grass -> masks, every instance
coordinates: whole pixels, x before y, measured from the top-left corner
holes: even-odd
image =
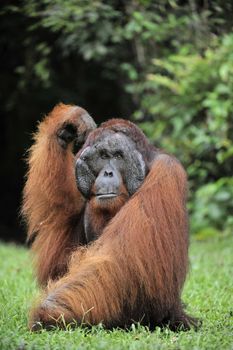
[[[27,328],[27,314],[36,292],[36,286],[33,278],[30,255],[25,248],[12,245],[0,244],[0,350],[53,349],[67,349],[71,350],[86,349],[144,349],[164,350],[175,349],[196,349],[215,349],[224,350],[233,349],[233,237],[217,238],[208,241],[200,242],[193,241],[190,248],[191,267],[182,298],[188,305],[188,311],[203,320],[203,324],[199,331],[194,331],[175,333],[166,329],[162,331],[158,327],[154,332],[150,332],[145,328],[134,324],[129,331],[118,330],[106,331],[100,326],[87,330],[81,329],[61,331],[57,330],[51,332],[31,333]]]

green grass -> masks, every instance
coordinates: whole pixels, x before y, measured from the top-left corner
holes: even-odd
[[[190,251],[191,263],[191,269],[184,290],[183,299],[188,305],[188,311],[203,320],[203,324],[199,331],[194,331],[174,333],[166,329],[162,331],[158,328],[153,332],[149,332],[146,328],[133,325],[129,331],[118,330],[106,331],[101,327],[94,327],[89,330],[80,329],[63,331],[57,330],[51,332],[31,333],[27,328],[27,318],[28,310],[36,293],[36,287],[33,278],[30,255],[26,249],[12,245],[0,244],[0,350],[53,349],[120,349],[158,349],[162,350],[173,349],[209,349],[233,349],[233,237],[225,237],[202,242],[192,242]]]

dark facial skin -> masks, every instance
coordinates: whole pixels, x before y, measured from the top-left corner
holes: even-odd
[[[94,193],[96,197],[98,197],[99,200],[103,200],[107,199],[114,198],[118,195],[118,193],[122,180],[121,174],[119,172],[116,166],[109,164],[107,164],[100,172],[96,179],[94,186]]]
[[[131,195],[136,192],[144,180],[146,175],[146,166],[142,156],[135,148],[133,141],[125,135],[120,133],[115,133],[108,130],[101,135],[101,139],[96,142],[93,146],[84,148],[77,160],[76,167],[76,177],[77,185],[80,191],[87,200],[84,216],[84,224],[87,243],[96,239],[102,233],[103,229],[109,221],[120,209],[126,202]]]
[[[93,187],[94,183],[98,189],[97,194],[102,194],[106,195],[117,194],[117,189],[121,183],[120,178],[121,177],[130,196],[135,193],[142,183],[146,175],[146,167],[142,155],[136,150],[132,141],[126,136],[120,133],[113,133],[109,131],[104,133],[100,141],[99,141],[91,147],[84,148],[76,163],[76,174],[77,186],[85,198],[90,198],[92,194],[91,191]]]

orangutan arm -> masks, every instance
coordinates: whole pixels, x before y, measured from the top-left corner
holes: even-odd
[[[29,168],[23,195],[23,201],[22,214],[28,226],[28,242],[33,241],[33,249],[35,253],[36,263],[36,273],[39,284],[45,285],[49,278],[54,279],[65,273],[70,255],[71,251],[79,245],[83,243],[82,211],[84,206],[84,200],[76,187],[74,168],[74,157],[72,151],[73,141],[82,138],[84,142],[87,133],[95,127],[95,124],[86,111],[78,107],[69,105],[59,104],[52,111],[39,125],[38,130],[34,137],[34,143],[29,152],[28,162]]]

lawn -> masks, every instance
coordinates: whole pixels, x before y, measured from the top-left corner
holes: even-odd
[[[37,292],[32,271],[30,255],[25,248],[12,245],[0,244],[0,350],[53,349],[120,349],[158,349],[162,350],[177,349],[196,349],[217,349],[221,350],[228,349],[233,349],[233,237],[228,236],[200,242],[192,241],[190,252],[191,267],[183,293],[183,300],[188,306],[188,311],[203,320],[203,325],[197,332],[193,331],[176,333],[158,328],[154,332],[150,332],[145,328],[134,324],[129,331],[118,330],[106,331],[100,326],[87,330],[81,329],[61,331],[57,330],[49,332],[31,333],[27,328],[27,316],[29,307]]]

